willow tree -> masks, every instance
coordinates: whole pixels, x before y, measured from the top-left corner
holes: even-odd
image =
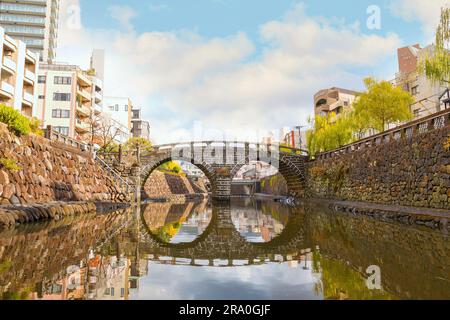
[[[419,72],[426,75],[427,78],[436,83],[444,84],[445,83],[448,85],[450,78],[450,12],[450,8],[442,8],[441,13],[440,22],[437,28],[433,51],[429,52],[420,60],[419,67]]]
[[[310,120],[310,124],[314,127],[306,133],[307,143],[308,152],[313,155],[317,153],[334,149],[341,147],[351,142],[352,138],[352,131],[351,118],[345,113],[338,116],[332,112],[323,116],[317,115],[314,120]]]
[[[353,104],[355,114],[367,119],[367,127],[372,128],[378,131],[384,131],[388,124],[400,121],[406,121],[414,118],[409,107],[414,103],[414,99],[410,93],[403,91],[400,87],[396,87],[387,81],[377,81],[373,78],[369,77],[364,79],[364,82],[367,88],[367,91],[360,94],[358,98]]]

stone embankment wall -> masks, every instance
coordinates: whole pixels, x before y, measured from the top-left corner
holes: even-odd
[[[191,179],[183,176],[162,172],[155,170],[148,179],[144,188],[146,198],[162,198],[174,200],[182,200],[188,198],[201,198],[207,196],[208,191],[202,181],[194,181]]]
[[[125,196],[117,185],[116,181],[89,156],[76,149],[33,135],[18,137],[8,131],[4,124],[0,123],[0,158],[11,160],[21,168],[15,171],[0,165],[0,205],[19,205],[51,202],[52,201],[115,201],[124,200]]]
[[[372,202],[376,203],[444,209],[450,209],[450,135],[448,126],[444,128],[417,135],[409,139],[401,139],[343,154],[335,155],[330,158],[312,161],[308,165],[307,176],[308,190],[311,196],[331,199]]]

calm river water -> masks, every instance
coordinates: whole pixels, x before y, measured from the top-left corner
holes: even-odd
[[[203,203],[172,204],[168,203],[150,203],[138,208],[24,226],[13,230],[0,232],[0,299],[107,299],[111,300],[136,299],[432,299],[450,299],[450,237],[438,231],[394,223],[385,223],[365,217],[333,212],[323,205],[306,203],[294,208],[267,201],[261,202],[248,199],[233,200],[231,205]]]

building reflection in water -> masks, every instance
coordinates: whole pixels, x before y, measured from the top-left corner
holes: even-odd
[[[22,227],[15,230],[0,232],[0,299],[62,300],[93,299],[98,300],[153,299],[383,299],[410,298],[449,298],[450,290],[448,275],[450,245],[447,235],[409,226],[382,222],[367,218],[335,213],[326,208],[308,207],[291,208],[269,202],[253,203],[237,201],[230,207],[212,207],[205,203],[191,203],[182,205],[164,204],[145,205],[132,211],[81,217]],[[366,267],[375,264],[382,269],[382,290],[369,290],[366,284]],[[163,228],[180,224],[164,236],[157,241],[152,240]]]

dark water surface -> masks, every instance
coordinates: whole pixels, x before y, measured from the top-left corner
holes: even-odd
[[[233,201],[231,205],[202,203],[173,204],[167,203],[146,204],[137,209],[128,209],[110,213],[70,218],[59,221],[23,226],[14,230],[0,232],[0,298],[9,299],[290,299],[450,299],[450,237],[438,231],[394,223],[386,223],[365,217],[333,212],[324,206],[308,203],[293,208],[269,201],[261,202],[247,199]]]

